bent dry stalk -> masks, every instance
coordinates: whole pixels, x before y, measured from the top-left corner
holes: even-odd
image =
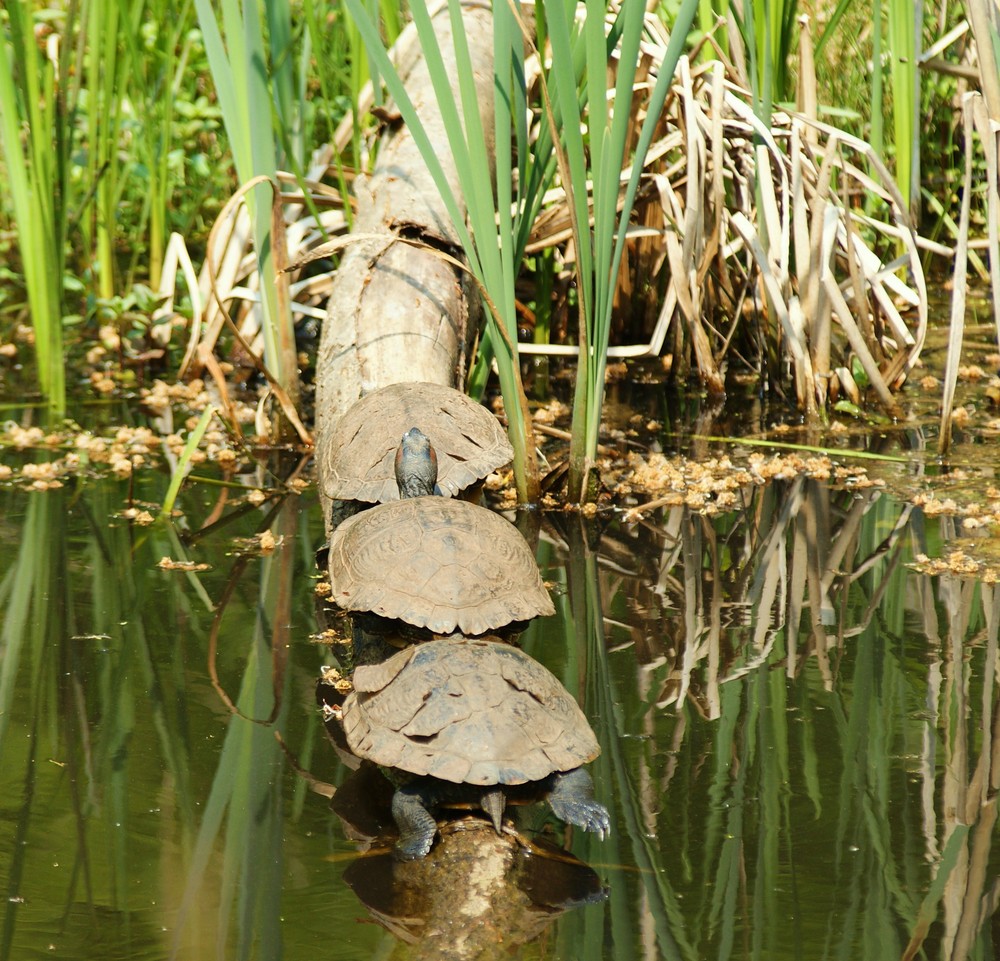
[[[262,124],[252,113],[259,105],[274,104],[274,110],[266,111],[275,124],[295,129],[294,117],[283,116],[278,109],[289,101],[287,67],[275,67],[275,58],[290,54],[290,30],[280,28],[289,15],[287,4],[268,4],[268,19],[273,43],[286,42],[279,50],[267,45],[256,5],[227,0],[222,5],[225,38],[209,0],[194,0],[238,176],[244,184],[261,175],[276,180],[281,132],[269,124]],[[298,396],[299,378],[291,313],[288,307],[288,278],[281,272],[286,256],[283,233],[273,207],[265,186],[258,186],[245,199],[250,217],[258,266],[260,331],[264,339],[264,360],[280,385],[295,400]],[[268,83],[273,81],[280,96],[275,101]]]

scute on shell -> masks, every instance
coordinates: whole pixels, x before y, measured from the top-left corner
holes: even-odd
[[[437,454],[439,487],[445,496],[453,496],[513,460],[513,451],[503,429],[495,417],[483,406],[457,389],[430,383],[414,382],[389,385],[362,397],[337,422],[327,444],[320,449],[320,474],[326,495],[335,499],[380,503],[398,500],[399,494],[394,471],[394,460],[403,433],[416,425],[429,438]]]
[[[351,750],[359,757],[417,775],[430,775],[447,781],[480,785],[524,783],[541,779],[554,772],[574,769],[598,756],[600,748],[583,712],[562,685],[548,670],[516,648],[490,640],[426,642],[401,651],[382,664],[356,668],[353,691],[343,705],[344,730]]]
[[[457,630],[466,635],[480,635],[511,623],[555,613],[531,550],[513,525],[488,509],[461,501],[426,495],[378,505],[348,519],[333,532],[328,553],[332,600],[348,611],[373,613],[446,635]]]

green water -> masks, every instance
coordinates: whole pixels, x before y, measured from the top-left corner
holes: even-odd
[[[798,481],[753,491],[738,512],[705,519],[677,507],[633,525],[553,515],[541,525],[538,555],[556,600],[557,615],[530,627],[522,643],[579,697],[604,749],[592,768],[598,795],[612,812],[613,836],[603,843],[578,831],[568,843],[608,890],[604,900],[549,912],[524,945],[509,930],[503,957],[578,959],[850,959],[929,958],[993,958],[998,871],[993,820],[1000,775],[997,590],[970,579],[920,574],[906,566],[917,552],[940,556],[955,533],[953,520],[922,516],[885,495],[851,493]],[[321,539],[320,513],[310,494],[242,512],[195,541],[186,536],[212,514],[220,488],[188,485],[181,497],[185,525],[139,527],[116,515],[133,501],[162,500],[167,476],[151,472],[126,480],[73,481],[47,494],[0,488],[0,653],[0,883],[4,891],[0,959],[353,959],[444,956],[420,940],[409,946],[381,926],[341,878],[360,857],[326,798],[311,790],[274,737],[276,730],[301,769],[334,786],[347,777],[325,736],[314,698],[315,678],[330,652],[315,642],[313,552]],[[563,829],[539,806],[521,812],[521,831],[565,842]],[[270,556],[243,556],[233,542],[268,526],[282,540]],[[197,574],[158,569],[163,556],[211,565]],[[208,668],[216,647],[217,687]]]

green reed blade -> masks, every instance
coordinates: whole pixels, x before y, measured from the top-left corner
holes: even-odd
[[[565,667],[555,671],[569,691],[579,698],[588,717],[592,718],[602,753],[590,765],[598,798],[608,807],[612,822],[612,835],[603,841],[581,832],[574,835],[574,847],[588,862],[619,864],[629,860],[620,853],[627,845],[638,868],[645,908],[649,915],[659,957],[673,961],[692,959],[698,955],[690,941],[688,918],[672,886],[663,848],[647,831],[649,813],[629,771],[625,750],[627,725],[617,681],[609,663],[607,639],[604,632],[605,603],[602,597],[597,555],[587,548],[583,522],[569,525],[565,596],[556,600],[565,633]],[[611,958],[625,958],[634,943],[633,916],[626,903],[612,892],[608,906],[611,941],[620,948]]]
[[[886,37],[890,62],[890,76],[892,85],[894,142],[896,162],[895,177],[914,223],[918,223],[920,139],[919,109],[920,105],[919,40],[922,28],[920,17],[922,6],[909,0],[888,0],[888,26]]]
[[[7,190],[10,194],[34,331],[39,383],[50,409],[59,416],[66,410],[62,324],[64,312],[63,295],[64,234],[66,219],[64,186],[60,176],[60,157],[66,138],[54,83],[54,66],[40,56],[33,28],[32,5],[24,0],[12,0],[7,5],[10,28],[10,52],[6,43],[0,43],[0,146],[7,171]],[[28,134],[22,142],[22,124]]]
[[[682,0],[672,28],[670,41],[646,110],[646,116],[632,158],[625,158],[630,119],[627,107],[631,102],[644,9],[640,4],[622,5],[615,31],[622,41],[613,112],[608,108],[603,87],[588,90],[587,113],[589,157],[579,132],[580,104],[569,84],[574,55],[567,10],[555,1],[546,6],[552,49],[553,100],[559,107],[570,182],[566,186],[576,213],[577,270],[582,308],[580,353],[571,430],[569,496],[575,500],[587,499],[589,476],[597,448],[615,286],[625,247],[625,238],[638,189],[644,161],[697,10],[699,0]],[[591,3],[582,29],[590,84],[603,77],[608,55],[602,4]],[[588,177],[593,183],[594,231],[584,230],[589,218],[584,187]],[[630,160],[632,169],[620,214],[617,209],[621,172]]]
[[[278,166],[275,127],[293,119],[277,112],[283,101],[276,104],[270,85],[271,78],[260,11],[256,3],[243,4],[238,0],[223,0],[221,7],[224,37],[210,0],[194,0],[238,176],[244,183],[261,174],[274,179]],[[272,194],[268,184],[259,184],[246,197],[252,225],[260,286],[261,330],[263,336],[265,362],[294,403],[298,398],[299,382],[291,312],[281,310],[282,297],[278,284],[287,285],[287,276],[277,274],[272,232]],[[280,97],[290,97],[284,63],[288,49],[279,50]],[[268,3],[268,15],[279,31],[279,40],[289,32],[282,26],[288,13],[273,11]],[[268,121],[261,123],[261,110]]]
[[[165,495],[160,514],[161,518],[169,518],[184,478],[190,469],[191,459],[207,429],[216,409],[211,405],[207,405],[195,427],[188,436],[172,475],[170,484]]]
[[[285,727],[291,675],[286,673],[275,690],[274,651],[287,647],[290,617],[287,607],[295,557],[290,547],[260,561],[260,601],[236,704],[244,716],[231,716],[202,819],[185,883],[172,957],[183,957],[184,937],[197,934],[187,930],[188,919],[208,882],[211,860],[220,856],[221,873],[217,943],[218,954],[243,959],[255,956],[255,949],[264,957],[279,957],[281,940],[280,906],[284,872],[282,856],[282,753],[273,732]],[[275,697],[282,700],[273,724],[255,723],[252,719],[265,719],[276,709]],[[235,930],[236,942],[234,952],[228,945],[230,932]],[[296,518],[286,513],[285,517],[294,531]]]

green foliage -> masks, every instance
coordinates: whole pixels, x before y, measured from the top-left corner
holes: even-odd
[[[293,107],[290,10],[286,3],[267,4],[267,32],[256,3],[227,0],[222,5],[222,26],[209,0],[194,0],[239,180],[245,183],[259,176],[275,180],[282,151],[280,131],[285,131],[290,147],[287,155],[294,156],[296,146],[301,147],[298,135],[302,114]],[[280,274],[274,246],[281,241],[272,231],[271,193],[266,184],[260,184],[246,195],[257,261],[265,363],[285,390],[297,398],[298,382],[291,314],[287,307],[287,278]],[[262,113],[274,123],[263,122]]]
[[[170,484],[165,495],[161,511],[161,518],[168,519],[171,514],[182,483],[191,466],[191,459],[207,429],[210,422],[215,413],[214,407],[208,405],[202,413],[194,429],[190,432],[172,473]]]
[[[670,47],[648,105],[648,118],[632,151],[631,109],[645,10],[640,4],[624,4],[609,35],[605,29],[606,3],[590,2],[582,27],[578,27],[565,4],[557,1],[537,6],[538,22],[551,44],[551,66],[545,74],[542,135],[530,145],[525,120],[527,101],[519,26],[505,3],[494,6],[495,100],[495,143],[505,143],[513,136],[517,149],[517,178],[506,150],[496,151],[496,201],[481,171],[489,166],[467,46],[456,3],[450,7],[457,52],[459,104],[455,101],[429,16],[423,4],[414,5],[413,14],[444,121],[468,213],[469,230],[425,132],[374,26],[358,0],[347,0],[362,35],[445,200],[472,271],[479,282],[489,307],[488,336],[498,367],[516,456],[515,471],[521,496],[531,498],[532,489],[524,459],[531,456],[518,367],[514,282],[520,269],[527,236],[557,162],[572,213],[581,319],[569,496],[585,500],[588,474],[596,454],[614,287],[624,248],[624,238],[647,150],[696,9],[696,0],[682,2]],[[604,83],[612,53],[619,46],[614,107],[608,105]],[[632,172],[620,210],[621,172],[632,163]],[[589,183],[593,184],[593,228],[591,220]],[[524,186],[515,194],[512,184]]]
[[[368,56],[374,41],[384,51],[402,28],[403,8],[388,0],[333,5],[194,0],[100,0],[67,7],[12,0],[0,10],[0,138],[5,176],[0,179],[0,219],[16,243],[7,267],[28,296],[41,387],[56,412],[64,408],[66,340],[91,334],[95,315],[86,304],[115,304],[143,280],[156,289],[167,236],[179,230],[196,256],[215,212],[238,182],[285,167],[301,178],[312,148],[328,140],[373,73],[376,103],[393,70]],[[604,23],[608,4],[591,0],[576,7],[552,0],[535,6],[536,43],[546,52],[544,80],[550,101],[530,102],[524,82],[525,49],[521,30],[507,2],[495,6],[496,106],[491,131],[476,128],[471,63],[461,66],[450,118],[469,216],[470,261],[493,309],[472,386],[481,388],[496,355],[519,459],[518,477],[528,485],[532,442],[520,406],[514,291],[530,232],[559,167],[576,220],[574,308],[579,311],[580,363],[574,410],[573,497],[583,497],[598,430],[611,300],[644,149],[622,103],[630,104],[644,4],[620,3],[610,35]],[[939,26],[931,9],[900,0],[832,0],[809,11],[823,28],[817,44],[821,113],[843,117],[892,161],[906,202],[915,214],[922,189],[927,209],[945,225],[957,207],[955,80],[917,69],[934,30],[950,27],[963,11],[947,9]],[[743,56],[760,117],[795,97],[797,17],[806,8],[793,0],[666,0],[655,7],[680,51],[694,20],[737,60]],[[286,387],[294,384],[296,363],[291,326],[272,251],[270,195],[262,184],[250,199],[260,268],[266,363]],[[362,166],[361,122],[355,114],[349,155],[334,160],[345,195],[351,169]],[[544,337],[548,322],[546,277],[541,277],[536,337]],[[359,8],[382,29],[362,37],[346,7]],[[496,159],[497,193],[486,190],[481,166]],[[514,155],[488,150],[489,134],[515,143]],[[737,43],[716,25],[732,16],[742,29]],[[432,30],[424,23],[420,43],[433,52]],[[604,90],[615,50],[614,95]],[[634,180],[624,186],[618,172],[631,164]],[[645,115],[655,122],[659,85]],[[658,79],[665,86],[672,66],[666,64]],[[5,291],[4,306],[21,303]],[[427,20],[423,2],[412,13]],[[236,172],[225,160],[231,146]]]
[[[574,403],[570,460],[569,496],[580,501],[588,499],[588,479],[597,451],[614,291],[625,243],[625,237],[643,168],[643,163],[697,9],[697,0],[683,0],[673,25],[670,44],[646,108],[646,118],[633,148],[631,106],[645,12],[641,4],[622,4],[610,36],[605,33],[605,3],[589,2],[582,26],[572,21],[569,8],[557,0],[542,5],[552,50],[545,109],[549,111],[549,128],[561,142],[556,150],[572,216],[580,306],[580,347]],[[613,49],[619,44],[614,100],[607,98],[603,81]],[[631,165],[631,172],[620,209],[621,172]],[[592,228],[586,183],[592,183]]]
[[[108,300],[131,288],[137,272],[157,283],[165,238],[172,229],[190,230],[201,222],[205,198],[231,187],[231,179],[220,173],[217,112],[205,95],[198,93],[207,69],[189,2],[177,6],[161,0],[132,0],[128,3],[94,2],[77,21],[78,7],[40,9],[27,0],[7,3],[0,20],[7,42],[0,45],[0,113],[2,157],[9,177],[0,178],[0,218],[10,215],[20,257],[10,263],[26,289],[37,354],[40,387],[56,411],[64,408],[66,319],[83,309],[76,299],[81,295]]]
[[[795,99],[790,65],[798,35],[794,29],[798,12],[797,0],[753,0],[742,7],[742,16],[736,7],[729,8],[740,28],[742,39],[747,52],[749,78],[754,95],[755,111],[764,122],[768,123],[775,104]]]
[[[125,139],[135,147],[126,154],[127,163],[119,168],[118,204],[106,214],[103,223],[119,226],[109,237],[113,249],[131,232],[131,254],[125,280],[113,285],[116,294],[133,279],[138,269],[148,273],[151,285],[158,288],[167,238],[171,230],[185,226],[177,221],[177,211],[186,215],[190,205],[199,205],[206,193],[198,191],[184,204],[178,195],[186,178],[185,161],[204,189],[212,180],[211,165],[206,162],[200,137],[218,128],[219,111],[204,96],[187,98],[183,88],[198,76],[191,62],[200,50],[197,33],[192,31],[194,11],[190,0],[168,10],[137,4],[126,10],[127,16],[120,38],[123,43],[121,75],[117,88],[105,91],[105,100],[121,100],[124,89],[128,97],[120,109],[119,131],[109,129],[100,149],[105,152]],[[115,259],[112,255],[104,272],[110,280]],[[121,221],[123,214],[133,217],[131,231]],[[108,287],[102,282],[101,290],[106,296]],[[138,115],[125,111],[131,105]]]
[[[888,0],[888,28],[886,33],[893,100],[893,123],[895,154],[895,177],[915,221],[919,221],[919,172],[920,128],[919,117],[920,95],[920,74],[918,60],[923,27],[921,17],[922,5],[913,3],[909,0]],[[873,117],[877,111],[873,102]]]
[[[62,355],[62,319],[65,312],[62,283],[68,213],[67,170],[70,145],[70,105],[66,100],[69,75],[66,57],[43,56],[36,42],[31,4],[26,0],[13,0],[7,5],[10,46],[0,37],[0,143],[7,172],[9,198],[18,228],[18,241],[35,336],[40,386],[50,408],[57,416],[65,410],[65,377]]]

